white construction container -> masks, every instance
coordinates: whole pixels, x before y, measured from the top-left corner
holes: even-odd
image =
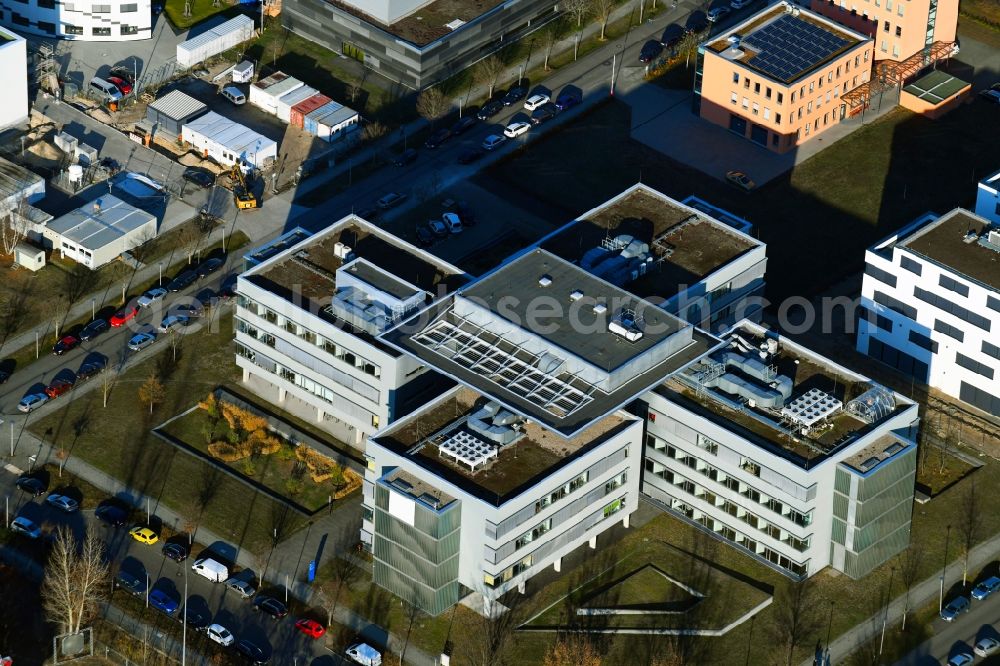
[[[298,89],[304,87],[304,83],[280,71],[251,84],[249,92],[249,103],[273,115],[277,114],[278,104],[281,97]]]
[[[291,108],[299,103],[316,95],[318,91],[311,87],[305,85],[297,89],[282,96],[278,101],[276,114],[279,119],[286,123],[290,123]]]
[[[209,112],[189,122],[182,127],[182,140],[190,144],[204,156],[212,159],[222,165],[229,167],[237,163],[244,163],[260,168],[277,158],[277,146],[276,142],[244,126],[238,124],[214,112]]]
[[[176,58],[178,65],[182,68],[190,68],[205,60],[252,38],[254,31],[254,20],[245,15],[238,15],[222,24],[176,46]]]

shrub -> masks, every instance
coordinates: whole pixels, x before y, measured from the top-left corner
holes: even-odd
[[[245,458],[242,464],[243,472],[246,476],[251,477],[255,475],[256,471],[256,466],[251,458]]]
[[[205,400],[198,403],[198,407],[205,410],[210,417],[214,419],[218,419],[220,415],[219,410],[219,404],[215,394],[213,393],[209,393]]]
[[[242,452],[230,443],[218,441],[219,442],[213,442],[208,445],[208,452],[214,457],[225,462],[235,462],[245,457]]]
[[[290,478],[285,481],[285,489],[288,495],[295,496],[299,494],[303,489],[304,483],[298,478]]]

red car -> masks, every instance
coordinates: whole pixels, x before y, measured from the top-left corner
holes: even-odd
[[[310,619],[300,619],[295,623],[295,627],[302,633],[314,639],[318,639],[324,635],[326,631],[325,627],[317,621]]]
[[[80,340],[74,336],[68,335],[59,340],[53,347],[52,353],[56,355],[60,355],[75,348],[80,344]]]
[[[51,399],[54,399],[66,393],[72,389],[73,385],[70,381],[64,379],[60,379],[54,381],[44,389],[45,394]]]
[[[110,76],[106,79],[119,89],[123,96],[130,94],[133,88],[132,84],[117,76]]]
[[[133,303],[116,312],[110,319],[110,325],[113,327],[120,327],[135,317],[139,310],[138,306]]]

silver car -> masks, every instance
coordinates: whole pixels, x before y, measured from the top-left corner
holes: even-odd
[[[38,393],[25,396],[18,404],[18,410],[25,413],[29,413],[47,402],[49,398],[43,393]]]
[[[157,338],[151,333],[140,333],[133,336],[128,343],[128,348],[133,351],[139,351],[153,344]]]
[[[51,493],[46,498],[46,503],[67,513],[71,513],[77,511],[79,507],[77,501],[69,497],[57,494],[58,493]]]
[[[41,530],[34,522],[24,517],[17,517],[10,523],[10,529],[15,532],[36,540],[41,536]]]
[[[988,657],[1000,651],[1000,640],[992,637],[985,637],[976,642],[974,649],[975,655],[982,657]]]

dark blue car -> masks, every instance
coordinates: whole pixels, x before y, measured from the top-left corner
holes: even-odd
[[[149,594],[149,602],[151,606],[164,613],[172,616],[179,609],[179,601],[170,596],[168,593],[160,589],[154,589]]]

